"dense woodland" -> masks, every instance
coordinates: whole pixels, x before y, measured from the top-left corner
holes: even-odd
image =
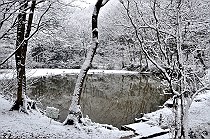
[[[80,68],[84,60],[88,45],[91,43],[91,22],[90,18],[93,6],[82,8],[62,5],[59,3],[53,3],[49,10],[42,18],[39,30],[30,41],[28,51],[28,62],[27,66],[30,68]],[[93,68],[104,69],[125,69],[134,70],[136,69],[141,70],[142,65],[145,65],[144,53],[142,53],[138,44],[136,45],[135,34],[125,11],[120,3],[114,1],[107,5],[107,9],[102,11],[99,18],[100,38],[100,45],[93,63]],[[200,25],[196,28],[193,27],[198,23],[191,25],[186,24],[183,28],[186,33],[194,35],[195,31],[198,32],[198,40],[192,40],[197,41],[202,40],[203,43],[208,43],[208,22]],[[1,61],[9,55],[14,50],[15,40],[15,28],[1,38],[2,46],[6,51],[1,56]],[[34,18],[34,21],[38,21],[38,19],[45,9],[47,5],[37,8],[37,14]],[[205,46],[198,46],[203,50],[201,58],[207,63],[208,52],[204,50],[208,47]],[[0,68],[11,68],[15,66],[14,61],[10,60]],[[185,40],[185,51],[187,57],[189,49],[195,49],[187,46],[187,43],[191,43],[190,40]],[[203,11],[202,15],[208,20],[208,12]],[[2,36],[8,26],[2,26]],[[144,15],[146,20],[148,16],[153,16],[151,15]],[[189,27],[193,29],[191,32],[188,28]],[[192,19],[195,20],[202,20],[204,19]],[[137,9],[131,9],[137,12]],[[147,9],[143,11],[151,11]],[[150,21],[152,25],[154,21]],[[190,18],[185,20],[191,20]]]
[[[64,123],[65,125],[82,123],[82,113],[80,109],[80,98],[85,82],[86,74],[90,68],[99,69],[120,69],[152,72],[163,81],[167,88],[164,92],[172,95],[175,121],[171,128],[174,138],[187,138],[188,134],[187,124],[188,112],[193,100],[198,93],[205,91],[209,87],[203,79],[210,64],[209,60],[210,48],[210,2],[203,0],[117,0],[98,0],[94,6],[89,6],[85,7],[77,5],[74,0],[68,2],[59,0],[46,1],[40,0],[23,1],[3,0],[0,4],[1,15],[0,20],[0,55],[1,68],[16,68],[17,74],[17,99],[10,110],[21,110],[28,113],[28,105],[35,107],[30,100],[27,100],[25,68],[69,68],[82,69],[77,79],[68,115]]]
[[[90,18],[92,11],[93,7],[89,6],[85,8],[82,8],[70,6],[65,6],[55,3],[43,17],[39,30],[30,41],[28,53],[28,62],[27,66],[31,68],[80,68],[84,60],[88,46],[91,42],[91,22]],[[121,22],[118,15],[127,16],[117,12],[119,9],[114,5],[116,4],[120,5],[119,2],[115,3],[116,2],[109,4],[109,8],[107,11],[103,10],[100,19],[99,28],[101,29],[100,38],[100,46],[97,52],[96,57],[94,61],[93,68],[112,69],[120,69],[132,66],[133,65],[137,66],[140,65],[140,48],[134,44],[134,42],[130,36],[124,33],[125,27],[121,26],[120,24],[115,26],[116,22]],[[15,33],[14,36],[8,36],[1,40],[3,43],[3,47],[8,47],[6,52],[1,57],[1,61],[10,54],[14,48],[15,40]],[[14,67],[14,62],[12,60],[3,66],[4,67],[8,68]],[[112,19],[113,15],[118,20]],[[42,11],[37,14],[42,14]],[[10,42],[9,47],[8,45],[8,41]],[[126,22],[129,24],[129,21]],[[111,29],[115,28],[116,30]],[[109,11],[113,10],[113,12]]]

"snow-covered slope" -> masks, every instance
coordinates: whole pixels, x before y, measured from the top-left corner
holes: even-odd
[[[32,111],[28,116],[27,114],[15,111],[9,111],[12,105],[9,101],[5,100],[0,94],[0,138],[45,138],[72,139],[108,139],[106,138],[113,139],[117,139],[123,136],[128,136],[134,133],[130,132],[126,132],[117,130],[119,129],[110,130],[103,127],[102,125],[94,123],[92,125],[88,126],[81,126],[78,128],[73,127],[75,126],[64,126],[60,123],[50,119],[36,111]]]

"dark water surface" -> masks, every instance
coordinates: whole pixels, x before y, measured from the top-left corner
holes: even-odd
[[[160,95],[162,93],[162,89],[160,86],[160,81],[156,80],[152,78],[141,75],[130,75],[108,74],[95,74],[91,75],[88,75],[81,99],[82,105],[81,105],[84,116],[87,115],[95,122],[109,124],[119,127],[122,125],[127,124],[134,122],[134,118],[139,117],[141,113],[145,113],[154,111],[158,109],[158,106],[163,104],[166,99]],[[42,105],[39,106],[44,109],[48,106],[55,107],[60,109],[60,115],[59,120],[62,122],[66,117],[68,113],[68,109],[70,104],[71,96],[73,92],[77,76],[75,75],[55,75],[57,76],[44,77],[40,77],[34,78],[29,80],[29,84],[28,88],[29,96],[37,100],[41,100]]]

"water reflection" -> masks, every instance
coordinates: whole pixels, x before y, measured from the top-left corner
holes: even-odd
[[[138,117],[140,113],[145,113],[150,112],[155,110],[167,99],[159,95],[162,91],[159,81],[155,80],[150,77],[143,76],[139,75],[113,75],[109,74],[103,75],[94,74],[90,75],[86,78],[86,83],[83,92],[81,100],[82,104],[81,104],[84,115],[87,115],[95,122],[110,124],[119,127],[124,124],[132,123],[135,117]],[[56,75],[58,76],[46,77],[41,77],[30,80],[29,90],[28,91],[31,97],[41,100],[43,109],[47,106],[52,106],[60,109],[60,121],[63,121],[66,117],[70,103],[71,95],[73,91],[75,85],[76,79],[76,75]]]

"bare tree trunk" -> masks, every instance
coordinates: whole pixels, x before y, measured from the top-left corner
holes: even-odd
[[[184,94],[181,94],[181,104],[180,108],[181,106],[180,111],[181,111],[180,114],[180,119],[181,125],[180,129],[181,133],[181,138],[186,139],[187,138],[186,134],[187,130],[186,125],[187,120],[186,122],[187,118],[186,120],[187,114],[185,110],[186,108],[185,103],[185,99]]]
[[[16,48],[19,47],[20,44],[21,46],[17,51],[15,55],[16,62],[17,78],[18,83],[17,94],[17,98],[15,102],[15,103],[11,109],[12,110],[19,110],[22,105],[23,107],[23,96],[22,98],[23,92],[23,86],[22,88],[23,80],[23,76],[24,72],[23,70],[24,66],[22,62],[22,60],[23,54],[22,56],[23,49],[23,45],[22,43],[24,40],[25,25],[26,19],[26,10],[25,10],[28,4],[26,1],[22,1],[21,3],[20,1],[20,5],[24,4],[25,5],[20,8],[20,12],[18,16],[17,33]]]
[[[197,75],[196,63],[190,63],[191,61],[184,60],[185,56],[185,48],[183,47],[184,41],[186,41],[190,35],[186,38],[184,38],[183,31],[184,24],[189,23],[184,16],[188,1],[179,0],[171,1],[169,5],[166,6],[171,8],[159,8],[162,2],[157,3],[157,0],[153,0],[153,6],[152,10],[153,14],[153,18],[150,19],[155,22],[156,26],[154,28],[154,22],[147,21],[148,15],[144,19],[143,14],[145,9],[140,10],[141,2],[138,3],[138,0],[120,0],[124,8],[130,22],[133,27],[135,35],[143,52],[151,63],[154,64],[164,77],[163,79],[167,81],[170,92],[173,96],[174,104],[173,102],[174,110],[174,116],[175,120],[173,126],[173,139],[185,139],[189,138],[188,133],[187,123],[189,110],[191,104],[194,98],[198,93],[203,91],[207,86],[198,79],[199,83],[195,78]],[[169,22],[173,21],[173,33],[163,33],[161,28],[161,24],[165,26],[166,21],[161,21],[163,19],[158,16],[162,14],[162,12],[155,9],[162,9],[171,11],[172,8],[173,14],[169,16]],[[143,30],[145,24],[151,31],[155,31],[155,35],[153,38],[150,33],[148,36],[140,35],[142,34],[141,27]],[[137,16],[132,16],[133,8],[134,10],[136,6],[136,10],[142,19],[143,26],[141,26],[139,20],[134,19]],[[149,44],[146,44],[150,41],[146,40],[151,37],[152,42],[156,40],[155,48],[159,49],[147,49],[153,45]],[[171,43],[169,40],[165,40],[166,34],[170,36],[174,42]],[[194,61],[194,51],[191,56]],[[192,9],[191,5],[189,8]],[[152,50],[153,53],[149,52]],[[192,72],[190,71],[192,67]],[[161,20],[158,20],[159,17]],[[158,51],[157,53],[154,51]],[[173,17],[173,19],[170,18]],[[166,69],[169,68],[169,70]]]
[[[85,61],[82,66],[79,74],[77,79],[74,91],[72,98],[72,101],[69,109],[69,113],[65,121],[64,120],[64,125],[70,125],[74,124],[81,123],[82,113],[80,106],[80,100],[84,83],[85,79],[85,78],[87,75],[87,73],[90,68],[95,54],[98,46],[98,23],[97,25],[98,19],[98,15],[101,7],[102,7],[110,0],[98,0],[95,5],[94,10],[92,16],[92,43],[89,47],[87,55]]]
[[[21,110],[25,112],[27,112],[26,91],[26,76],[25,67],[26,55],[28,43],[28,38],[30,34],[31,30],[31,28],[34,12],[35,7],[36,3],[36,0],[32,0],[32,4],[30,9],[30,13],[28,17],[27,29],[26,26],[26,12],[28,5],[28,1],[24,1],[20,3],[21,5],[23,4],[25,5],[20,8],[20,14],[19,12],[18,18],[17,35],[16,48],[18,48],[15,54],[16,63],[17,77],[18,82],[17,97],[15,103],[11,109],[12,110]]]
[[[183,139],[187,139],[188,137],[187,135],[188,131],[185,125],[186,125],[186,118],[187,114],[185,110],[186,109],[185,104],[185,96],[184,92],[186,84],[185,78],[187,77],[183,76],[180,81],[180,92],[179,90],[180,96],[180,109],[178,109],[177,114],[179,111],[180,118],[179,116],[180,120],[179,123],[177,123],[179,127],[177,132],[179,133],[178,138]],[[181,74],[184,74],[184,69],[185,71],[183,64],[183,54],[181,46],[183,40],[182,39],[182,33],[181,29],[182,23],[181,14],[180,14],[182,6],[182,0],[177,0],[177,10],[176,17],[177,23],[176,32],[177,50],[177,60],[179,69]]]

